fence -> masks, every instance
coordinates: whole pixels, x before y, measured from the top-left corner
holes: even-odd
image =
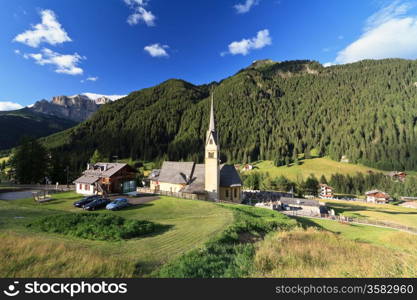
[[[160,191],[150,189],[148,188],[139,188],[138,187],[137,192],[140,192],[150,194],[156,194],[166,196],[176,197],[179,198],[197,200],[206,200],[206,196],[204,195],[193,194],[189,193],[175,192],[166,191],[158,190]]]
[[[137,188],[137,192],[142,193],[151,194],[155,194],[167,196],[170,196],[178,198],[188,199],[197,200],[210,201],[212,200],[208,200],[206,195],[204,194],[196,194],[184,193],[178,192],[160,191],[153,190],[149,188],[145,188],[141,187],[143,188]],[[237,204],[241,205],[240,203],[230,202],[232,201],[221,200],[217,200],[215,201],[211,201],[214,202],[230,204]]]
[[[317,215],[319,214],[309,214],[305,212],[297,211],[282,211],[285,215],[294,216],[314,218],[324,219],[336,221],[343,223],[353,223],[367,225],[382,227],[394,229],[403,231],[415,234],[417,234],[417,228],[389,222],[386,221],[374,220],[363,218],[348,217],[343,215],[333,216],[325,214]]]

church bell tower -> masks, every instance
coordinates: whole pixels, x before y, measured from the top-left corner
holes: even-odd
[[[218,136],[217,132],[215,128],[214,109],[213,104],[213,96],[212,94],[211,102],[210,119],[209,128],[207,132],[206,138],[205,149],[205,190],[207,191],[209,200],[218,200],[219,198],[220,173],[219,158],[219,143]]]

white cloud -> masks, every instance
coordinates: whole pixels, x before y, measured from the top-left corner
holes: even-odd
[[[324,63],[323,66],[324,67],[329,67],[335,65],[335,64],[331,62],[326,62],[328,63]]]
[[[265,29],[258,32],[256,37],[249,39],[243,39],[240,41],[235,41],[229,44],[228,47],[228,52],[222,52],[221,55],[223,56],[229,53],[230,54],[235,55],[239,54],[243,55],[247,55],[251,50],[256,49],[260,49],[264,47],[272,44],[272,40],[269,34],[269,30]]]
[[[158,43],[155,44],[149,45],[144,47],[144,50],[148,52],[152,57],[168,57],[169,55],[166,50],[167,49],[170,47],[166,45],[161,45]]]
[[[41,23],[34,25],[31,30],[28,30],[16,36],[13,41],[22,43],[32,47],[38,47],[42,43],[47,43],[53,45],[61,44],[62,43],[71,41],[71,39],[58,21],[54,12],[50,10],[42,10],[40,14],[42,19]]]
[[[14,51],[15,54],[20,55],[21,54],[20,50],[16,49]]]
[[[0,111],[6,111],[15,110],[23,108],[23,106],[17,103],[11,102],[0,102]]]
[[[100,78],[96,76],[97,77],[89,77],[85,80],[95,82],[96,81]]]
[[[246,0],[244,3],[240,3],[233,6],[238,14],[243,14],[249,12],[251,8],[259,3],[259,0]]]
[[[148,26],[155,26],[155,20],[156,18],[154,14],[150,11],[145,9],[144,7],[148,4],[148,0],[124,0],[125,3],[133,10],[132,14],[128,16],[127,21],[128,25],[135,25],[142,21]]]
[[[37,53],[25,54],[22,56],[27,59],[32,58],[37,64],[42,65],[52,65],[56,68],[54,72],[58,73],[72,75],[79,75],[83,74],[83,69],[78,66],[81,61],[87,58],[81,56],[77,53],[72,54],[62,54],[58,53],[46,48],[42,48],[41,53]]]
[[[383,8],[368,18],[362,35],[355,41],[339,52],[334,63],[350,63],[365,59],[402,58],[414,59],[417,58],[417,16],[404,16],[412,6],[410,4],[399,1],[394,1],[393,3]]]

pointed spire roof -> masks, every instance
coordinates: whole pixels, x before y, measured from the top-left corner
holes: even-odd
[[[211,105],[210,118],[209,131],[215,131],[215,127],[214,114],[213,95],[213,94],[212,92],[211,99]]]

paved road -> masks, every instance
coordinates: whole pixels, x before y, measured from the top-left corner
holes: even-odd
[[[16,200],[21,199],[28,198],[32,197],[32,192],[37,192],[41,190],[19,190],[17,191],[11,191],[3,193],[0,193],[0,200]]]

